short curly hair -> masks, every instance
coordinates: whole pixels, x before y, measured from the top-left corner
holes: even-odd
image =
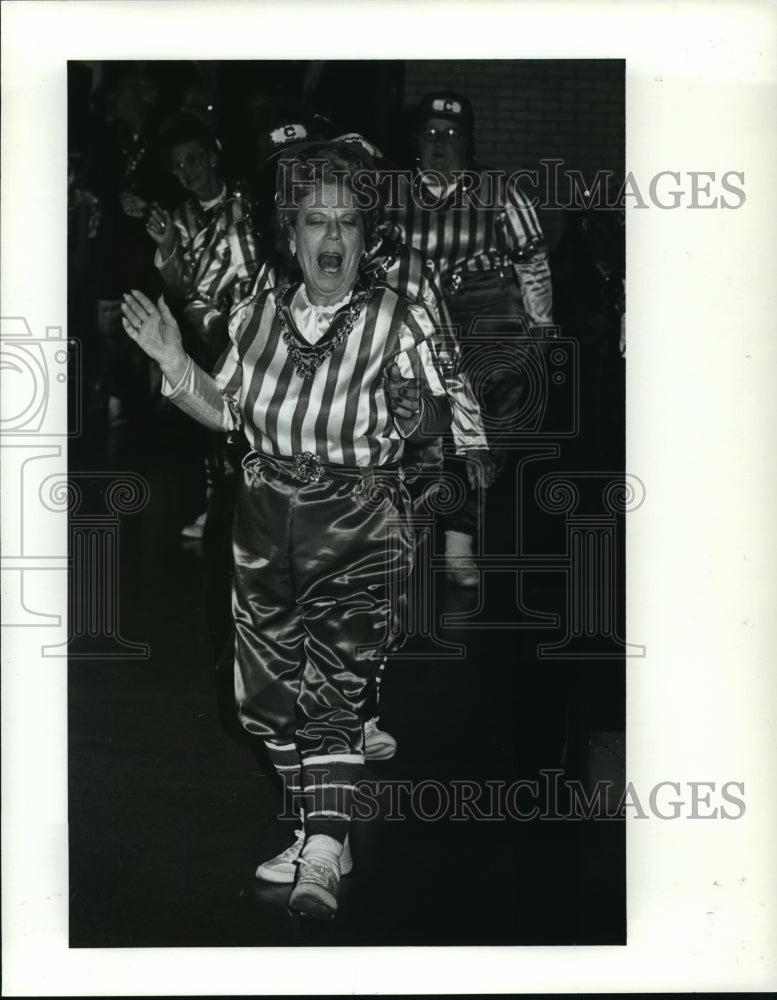
[[[276,201],[275,212],[276,248],[290,260],[289,239],[295,227],[300,207],[300,191],[307,193],[312,185],[320,185],[327,182],[345,183],[347,189],[360,196],[364,206],[356,204],[362,220],[365,247],[371,247],[376,240],[381,214],[379,191],[375,170],[362,152],[349,143],[322,143],[310,144],[298,151],[291,150],[279,163],[276,179]],[[358,173],[362,182],[357,189],[352,182]]]

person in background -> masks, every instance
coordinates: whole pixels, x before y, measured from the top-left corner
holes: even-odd
[[[161,138],[161,148],[170,172],[188,196],[171,214],[155,202],[151,207],[147,223],[148,234],[157,246],[154,261],[167,289],[174,307],[180,314],[190,335],[189,350],[208,371],[228,344],[227,321],[232,304],[244,295],[261,262],[251,226],[251,206],[241,184],[227,184],[219,172],[219,154],[215,137],[199,119],[190,115],[181,115],[168,124]],[[206,491],[208,500],[225,474],[226,444],[223,437],[209,436],[206,457]],[[205,530],[207,510],[182,529],[185,538],[201,538]]]
[[[455,92],[445,91],[426,95],[420,102],[417,118],[416,145],[418,156],[416,174],[411,181],[399,174],[395,203],[387,206],[388,231],[432,259],[439,269],[451,317],[460,334],[464,372],[480,370],[477,387],[490,447],[498,462],[504,461],[497,429],[514,430],[526,392],[525,376],[521,375],[520,339],[527,328],[540,328],[553,322],[550,271],[543,235],[533,208],[515,185],[508,189],[504,179],[496,180],[474,165],[474,121],[470,101]],[[479,572],[473,558],[473,537],[478,534],[482,504],[479,488],[474,486],[458,455],[446,459],[446,472],[459,478],[466,489],[466,500],[461,508],[446,518],[446,559],[449,579],[461,586],[478,586]],[[504,340],[515,356],[514,363],[505,363],[503,355],[495,365],[467,343],[477,322],[479,334],[485,331]],[[480,183],[474,196],[471,189],[473,177]],[[484,363],[488,377],[481,377]]]
[[[250,223],[251,205],[243,183],[227,185],[218,170],[219,154],[215,137],[200,120],[192,116],[181,116],[168,126],[162,137],[162,147],[169,169],[188,196],[171,214],[157,204],[152,205],[147,224],[148,233],[157,246],[154,262],[171,296],[182,304],[185,317],[203,343],[206,367],[219,357],[227,343],[227,316],[232,305],[244,295],[262,261]]]
[[[434,331],[424,310],[408,303],[387,287],[359,282],[359,262],[374,238],[375,212],[357,209],[351,180],[365,163],[351,145],[312,144],[294,151],[294,170],[285,173],[277,207],[278,231],[285,252],[298,263],[303,279],[261,294],[230,328],[231,346],[212,379],[185,353],[177,324],[161,298],[156,306],[139,292],[126,295],[122,309],[126,333],[159,363],[165,376],[163,391],[185,412],[214,430],[242,427],[252,449],[246,460],[234,527],[236,658],[236,692],[242,726],[263,741],[290,794],[303,797],[302,828],[294,845],[256,870],[259,877],[293,885],[288,906],[304,916],[326,918],[335,915],[340,878],[353,865],[346,846],[355,788],[364,770],[363,726],[366,701],[385,646],[395,634],[396,594],[411,569],[412,541],[400,461],[406,439],[417,433],[438,433],[451,416],[433,345]]]

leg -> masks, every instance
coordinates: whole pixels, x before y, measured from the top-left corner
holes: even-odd
[[[329,480],[301,490],[295,525],[294,548],[299,601],[304,609],[306,659],[297,707],[298,717],[297,743],[302,757],[303,790],[306,806],[306,843],[300,858],[300,876],[289,906],[311,916],[332,916],[337,906],[336,895],[342,863],[342,844],[348,832],[354,788],[364,769],[363,726],[377,669],[394,632],[395,596],[410,570],[412,542],[406,519],[407,496],[399,482],[387,484],[382,502],[370,502],[357,486]]]
[[[245,729],[267,741],[287,745],[295,742],[296,705],[303,668],[305,635],[301,611],[295,600],[289,552],[293,489],[261,472],[245,473],[238,497],[233,533],[233,547],[235,562],[233,609],[235,624],[235,686],[239,718]]]
[[[233,602],[235,625],[234,683],[239,719],[245,729],[263,739],[271,761],[283,784],[284,815],[299,805],[301,791],[299,756],[294,738],[296,705],[301,677],[304,634],[300,611],[295,602],[288,556],[291,509],[289,490],[260,473],[246,473],[239,487],[233,530],[235,572]],[[293,847],[257,868],[257,877],[274,882],[292,882],[296,871],[294,864],[301,848],[301,833]]]

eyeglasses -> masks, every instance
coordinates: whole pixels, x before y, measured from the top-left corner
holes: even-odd
[[[458,129],[451,127],[442,129],[431,127],[420,130],[421,137],[428,142],[433,142],[439,139],[449,142],[460,142],[465,139],[465,135]]]

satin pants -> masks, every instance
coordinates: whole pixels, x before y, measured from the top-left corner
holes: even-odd
[[[382,473],[380,469],[333,471],[329,466],[320,482],[296,483],[282,461],[248,457],[239,493],[233,533],[235,567],[233,605],[236,640],[236,696],[241,725],[274,746],[295,744],[302,760],[343,755],[357,757],[363,753],[363,722],[382,657],[399,641],[398,621],[406,580],[412,566],[412,536],[409,526],[409,496],[399,475]]]

